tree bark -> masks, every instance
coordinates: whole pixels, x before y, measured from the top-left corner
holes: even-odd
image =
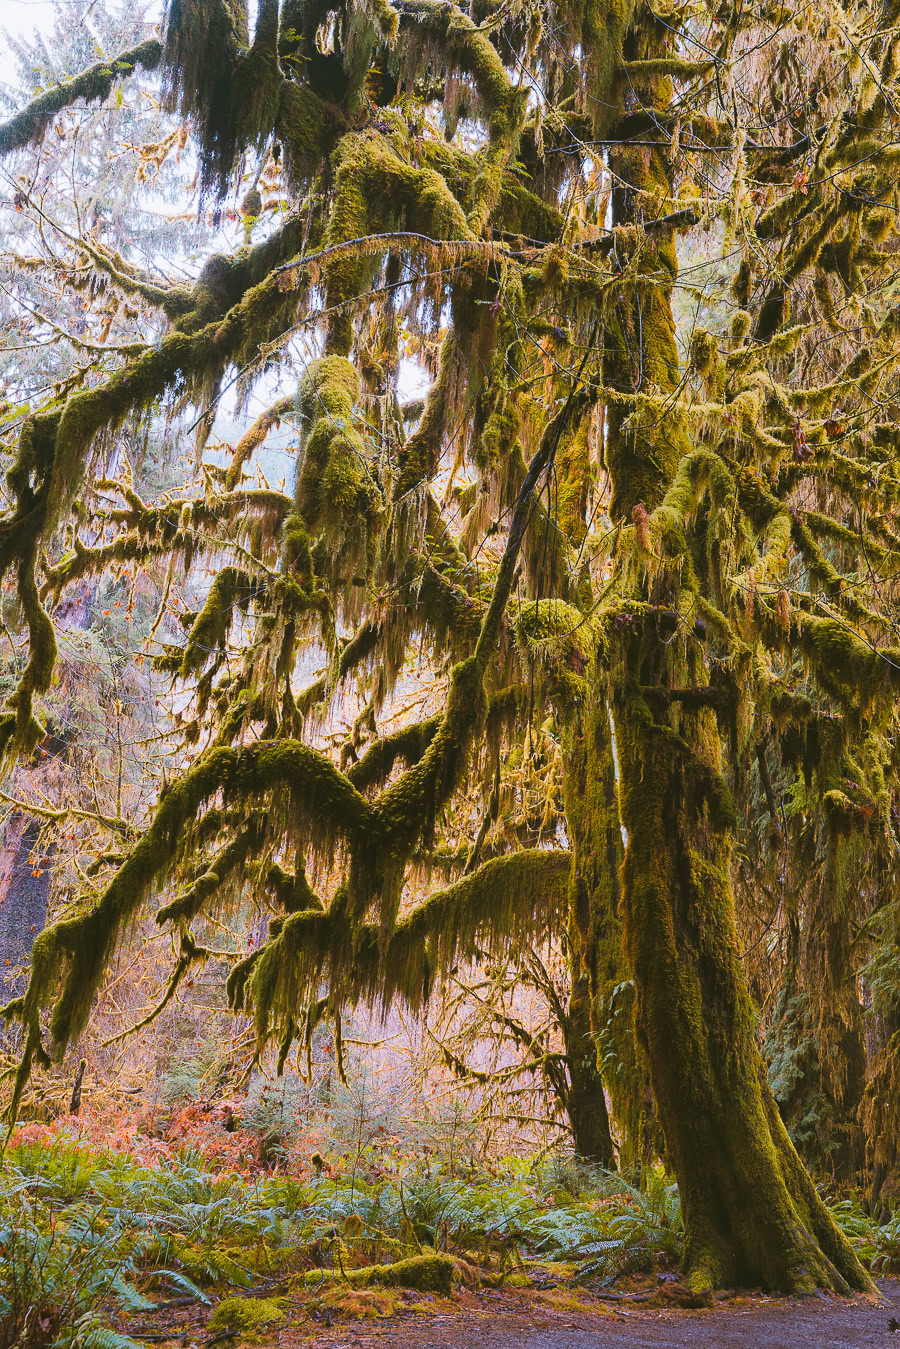
[[[639,695],[624,690],[614,703],[622,780],[622,814],[628,836],[623,881],[626,947],[638,994],[638,1016],[669,1159],[679,1183],[685,1226],[685,1265],[689,1282],[697,1289],[751,1285],[801,1293],[820,1286],[841,1291],[869,1289],[869,1279],[808,1178],[777,1112],[756,1038],[755,1015],[740,964],[729,870],[731,830],[716,754],[717,734],[709,712],[693,714],[696,725],[675,731],[666,723],[655,722]],[[646,641],[636,640],[630,663],[646,666]]]
[[[566,1103],[576,1154],[582,1159],[610,1169],[615,1167],[616,1159],[602,1077],[597,1064],[597,1048],[591,1024],[590,988],[587,976],[582,972],[574,976],[564,1031],[570,1085]],[[580,959],[573,951],[572,962],[580,964]]]
[[[40,822],[34,818],[16,814],[7,822],[0,851],[0,1005],[20,994],[27,982],[22,970],[27,964],[35,937],[46,924],[51,875],[48,857],[31,858],[40,834]]]
[[[616,782],[609,708],[604,698],[592,699],[574,717],[566,734],[564,784],[567,821],[574,853],[570,884],[570,945],[573,967],[580,972],[580,990],[589,1018],[595,1057],[596,1091],[609,1093],[617,1133],[619,1165],[631,1170],[660,1156],[662,1144],[645,1061],[634,1039],[634,988],[627,969],[623,943],[620,876],[623,854],[623,840]]]

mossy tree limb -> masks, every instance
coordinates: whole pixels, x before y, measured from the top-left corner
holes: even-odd
[[[106,99],[118,80],[124,79],[138,69],[153,71],[158,66],[162,53],[162,45],[155,39],[150,39],[116,57],[101,61],[79,74],[46,90],[35,98],[22,110],[0,125],[0,157],[41,140],[48,126],[60,112],[80,101],[91,103]]]

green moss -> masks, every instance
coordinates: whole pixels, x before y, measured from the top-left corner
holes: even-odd
[[[328,267],[328,305],[336,310],[330,318],[330,350],[349,352],[352,325],[346,303],[365,294],[373,249],[366,237],[394,229],[406,229],[438,241],[472,239],[472,234],[462,210],[440,173],[429,167],[418,167],[402,156],[381,132],[345,135],[334,155],[335,193],[325,241],[326,246],[355,240],[358,247]]]
[[[675,392],[681,379],[670,292],[677,275],[677,259],[670,231],[661,240],[651,256],[643,251],[636,260],[639,275],[652,279],[652,284],[638,289],[629,304],[611,304],[605,335],[604,382],[614,390],[632,393],[639,383],[652,389],[650,406],[637,405],[630,412],[613,403],[608,413],[610,427],[607,456],[612,482],[613,495],[610,508],[614,518],[627,518],[638,502],[651,511],[660,502],[681,457],[689,448],[683,423],[675,411],[660,417],[665,395]],[[616,151],[614,170],[643,193],[670,193],[664,165],[655,151],[645,157],[642,152]],[[635,352],[641,352],[640,369],[635,364]]]
[[[167,104],[195,122],[200,142],[202,183],[205,189],[214,188],[222,195],[239,148],[237,119],[240,112],[233,103],[233,75],[241,53],[245,53],[248,45],[247,5],[240,0],[173,0],[168,9],[164,58],[166,73],[165,91]]]
[[[661,78],[668,78],[682,82],[689,81],[710,71],[714,65],[713,61],[693,60],[667,56],[625,61],[624,72],[631,81],[640,82]]]
[[[298,513],[293,513],[285,519],[282,538],[285,564],[288,569],[295,574],[302,585],[307,589],[311,588],[314,573],[309,536],[303,517]]]
[[[323,1280],[342,1281],[355,1288],[366,1287],[400,1287],[449,1295],[458,1276],[456,1263],[451,1257],[438,1254],[424,1254],[397,1261],[389,1265],[374,1265],[356,1269],[313,1270],[300,1277],[300,1282],[308,1286],[318,1286]]]
[[[658,624],[622,621],[611,693],[620,781],[621,822],[628,836],[622,875],[622,910],[627,957],[634,978],[638,1034],[644,1046],[669,1161],[678,1179],[685,1222],[685,1264],[692,1287],[707,1288],[748,1280],[785,1288],[868,1286],[866,1276],[805,1176],[765,1084],[756,1038],[756,1021],[740,960],[730,873],[734,811],[722,773],[723,747],[712,709],[649,696],[650,687],[670,691],[681,678],[696,683],[706,657],[679,646],[673,635],[662,641]],[[687,438],[685,424],[674,408],[680,381],[670,290],[678,268],[673,248],[665,239],[655,258],[638,260],[637,275],[653,280],[612,305],[605,337],[604,381],[622,394],[652,385],[646,411],[608,410],[607,462],[612,480],[612,514],[638,530],[642,506],[645,535],[677,563],[668,568],[637,566],[629,578],[635,602],[659,606],[663,597],[676,613],[680,594],[693,589],[708,623],[717,587],[733,565],[735,545],[719,525],[729,512],[738,519],[735,478],[722,453],[703,463]],[[609,153],[609,170],[629,188],[614,199],[615,225],[632,223],[637,213],[673,196],[670,165],[653,151],[614,147]],[[645,17],[637,22],[625,56],[646,63],[650,98],[668,104],[667,77],[681,73],[668,66],[670,37]],[[785,545],[784,521],[772,533],[776,551]],[[717,638],[731,626],[719,616]]]
[[[14,734],[8,728],[5,735],[0,736],[0,750],[5,756],[12,752],[30,755],[46,732],[33,715],[33,698],[35,693],[44,693],[50,686],[57,657],[57,647],[54,626],[41,603],[34,577],[34,558],[26,557],[20,564],[18,571],[18,592],[29,633],[29,657],[16,689],[8,701],[15,709]]]
[[[664,1148],[648,1078],[648,1066],[637,1037],[635,993],[624,951],[621,874],[624,846],[613,752],[610,711],[597,689],[566,727],[563,749],[566,819],[573,850],[569,882],[569,920],[573,989],[569,1016],[579,1016],[578,999],[588,998],[591,1039],[580,1051],[594,1053],[594,1082],[587,1067],[581,1071],[580,1094],[608,1090],[619,1139],[619,1163],[626,1169],[649,1161]]]
[[[233,69],[230,99],[236,122],[236,148],[239,152],[249,145],[261,149],[272,133],[279,115],[282,96],[282,76],[278,56],[279,0],[259,0],[254,39],[249,50],[238,55]]]
[[[435,716],[422,721],[413,723],[388,736],[377,739],[366,751],[360,760],[348,769],[347,777],[359,791],[365,791],[375,785],[383,785],[397,762],[403,762],[409,765],[419,762],[440,727],[442,717]]]
[[[365,554],[372,533],[379,529],[383,514],[383,501],[369,461],[366,444],[358,429],[354,406],[360,395],[360,381],[353,364],[336,354],[311,363],[298,390],[297,405],[305,426],[295,496],[298,525],[302,521],[303,528],[347,547],[352,560]],[[295,563],[295,550],[300,544],[298,527],[292,524],[285,541]],[[348,565],[344,558],[335,558],[336,567]]]
[[[424,37],[439,53],[444,64],[462,71],[471,78],[486,114],[492,138],[500,140],[511,135],[524,112],[527,100],[527,90],[513,86],[502,61],[488,34],[481,30],[462,9],[444,0],[407,0],[403,7],[403,19],[419,41]]]
[[[236,1296],[223,1299],[218,1303],[209,1320],[208,1328],[213,1334],[220,1332],[224,1334],[230,1332],[230,1338],[238,1338],[243,1343],[254,1341],[284,1319],[285,1313],[281,1300],[274,1298],[257,1298],[246,1296]]]
[[[597,630],[592,620],[562,601],[550,599],[522,605],[516,616],[514,629],[516,641],[525,669],[536,668],[552,695],[560,700],[564,707],[582,701],[587,689],[585,676],[593,659],[598,638]]]
[[[281,86],[280,99],[275,129],[283,147],[288,181],[295,192],[319,172],[334,143],[343,129],[343,119],[339,109],[327,103],[306,85],[293,81],[284,81]]]
[[[835,618],[816,617],[810,614],[796,614],[791,627],[800,648],[813,666],[817,682],[841,705],[858,714],[867,712],[880,689],[895,686],[900,678],[900,649],[894,647],[878,649],[864,640],[854,632],[850,625]]]
[[[255,592],[255,588],[247,575],[233,565],[219,571],[210,587],[204,607],[192,624],[181,665],[181,676],[186,677],[197,672],[224,651],[231,626],[233,611],[236,607],[246,612]]]
[[[161,44],[156,39],[151,39],[109,60],[99,62],[78,75],[65,81],[57,81],[14,116],[0,125],[0,157],[39,140],[57,114],[80,100],[90,104],[107,98],[116,82],[128,76],[139,68],[149,71],[156,70],[162,54]]]
[[[268,943],[234,968],[228,982],[229,1005],[239,1010],[251,1005],[260,1048],[294,1019],[297,1008],[313,1002],[324,984],[334,1007],[368,1001],[387,1007],[399,997],[415,1012],[428,1000],[435,970],[444,970],[485,950],[505,951],[557,920],[565,910],[570,862],[568,853],[533,849],[490,860],[453,886],[436,893],[397,922],[386,941],[376,924],[348,924],[346,885],[341,888],[328,910],[298,911],[274,923]]]

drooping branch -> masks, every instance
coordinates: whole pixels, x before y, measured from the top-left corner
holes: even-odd
[[[298,1015],[300,1007],[318,997],[323,984],[333,1007],[371,1001],[386,1010],[397,997],[417,1011],[429,997],[434,978],[460,962],[473,959],[480,950],[505,951],[547,930],[565,911],[571,858],[566,851],[533,849],[492,859],[456,884],[436,893],[399,920],[385,946],[376,925],[364,924],[354,934],[347,925],[345,893],[341,891],[326,911],[308,910],[274,921],[269,942],[235,967],[228,981],[229,1004],[237,1011],[252,1003],[260,1047]]]

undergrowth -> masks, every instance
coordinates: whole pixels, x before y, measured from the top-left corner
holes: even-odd
[[[853,1243],[863,1263],[876,1274],[900,1274],[900,1209],[883,1224],[869,1216],[856,1199],[844,1199],[832,1205],[832,1212],[839,1225]]]
[[[151,1309],[159,1298],[177,1295],[214,1301],[242,1289],[287,1289],[333,1269],[341,1274],[437,1252],[466,1263],[494,1285],[552,1281],[603,1285],[622,1275],[658,1271],[678,1263],[683,1236],[677,1189],[660,1171],[647,1171],[638,1187],[619,1175],[569,1161],[508,1158],[489,1167],[453,1174],[431,1162],[374,1177],[316,1157],[313,1176],[254,1175],[211,1170],[207,1158],[191,1148],[151,1164],[128,1152],[112,1152],[70,1141],[15,1143],[7,1152],[0,1174],[0,1348],[62,1346],[83,1349],[124,1349],[134,1343],[124,1332],[130,1315]],[[835,1215],[870,1268],[879,1273],[900,1271],[900,1218],[879,1227],[856,1205],[846,1200],[834,1206]]]

